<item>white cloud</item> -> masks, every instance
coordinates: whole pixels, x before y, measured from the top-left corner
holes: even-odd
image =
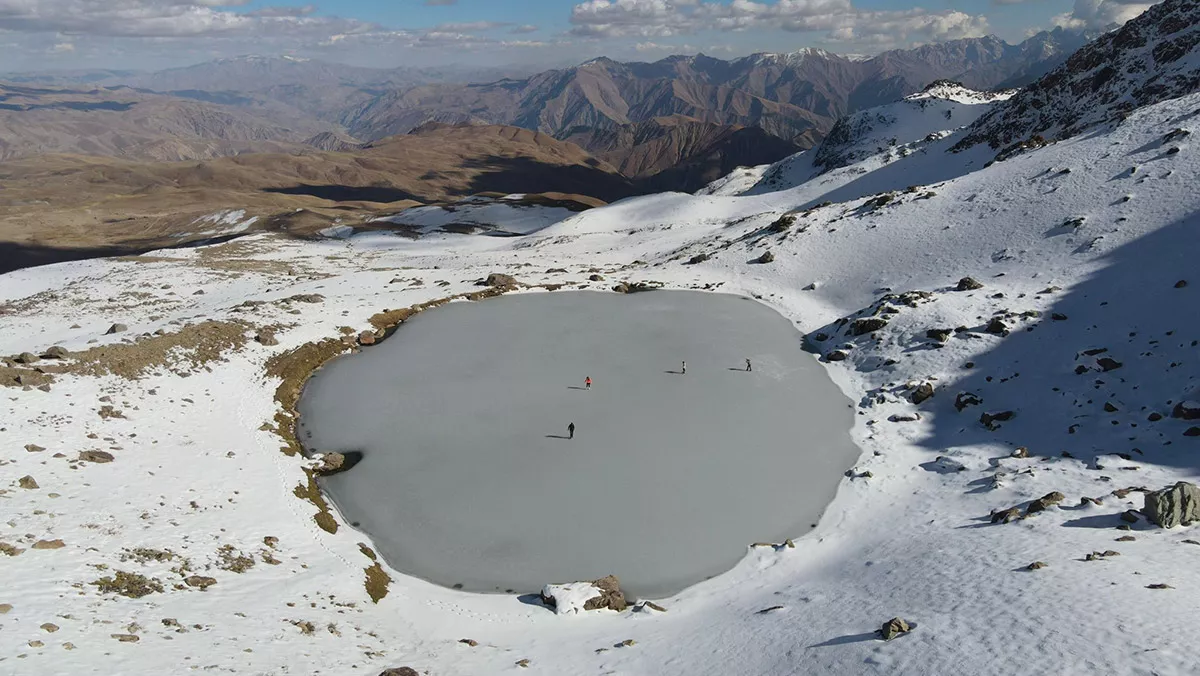
[[[1104,29],[1114,24],[1121,25],[1141,14],[1150,7],[1158,3],[1139,0],[1075,0],[1073,11],[1055,17],[1053,21],[1057,25],[1073,29]]]
[[[307,8],[269,8],[249,13],[240,13],[223,8],[248,4],[249,0],[0,0],[0,30],[27,32],[58,32],[75,35],[95,35],[119,37],[210,37],[264,35],[307,35],[356,32],[370,29],[370,24],[352,19],[308,16],[312,10]]]
[[[790,32],[820,32],[829,42],[854,42],[866,44],[897,44],[955,39],[985,35],[988,30],[987,18],[954,10],[934,11],[918,8],[895,11],[870,11],[856,8],[850,0],[732,0],[726,3],[707,0],[588,0],[574,6],[571,14],[572,34],[580,37],[603,38],[634,37],[646,39],[686,35],[708,30],[734,31],[781,29]]]

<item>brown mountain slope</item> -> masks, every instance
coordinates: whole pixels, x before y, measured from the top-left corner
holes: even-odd
[[[0,160],[49,153],[76,153],[118,156],[156,160],[202,159],[245,152],[289,151],[305,139],[331,129],[332,125],[315,121],[277,104],[264,103],[256,107],[232,107],[162,95],[127,88],[71,89],[24,86],[0,83]]]
[[[772,135],[761,129],[714,124],[679,115],[652,119],[646,122],[609,128],[580,128],[567,135],[566,139],[582,147],[615,167],[623,174],[637,181],[644,190],[663,190],[694,191],[740,166],[750,166],[775,162],[801,150],[797,144]]]
[[[431,124],[411,135],[385,139],[359,151],[347,153],[250,154],[199,162],[142,162],[119,158],[73,155],[48,155],[0,162],[0,243],[8,243],[11,257],[14,245],[32,249],[70,250],[115,246],[143,250],[209,236],[214,227],[196,219],[231,210],[246,210],[242,220],[258,215],[257,228],[300,208],[316,213],[319,221],[358,222],[377,213],[421,202],[440,201],[482,192],[554,192],[585,195],[607,201],[635,194],[635,188],[609,165],[576,146],[539,133],[512,127],[455,127]]]

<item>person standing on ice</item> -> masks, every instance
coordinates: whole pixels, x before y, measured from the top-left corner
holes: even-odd
[[[686,361],[682,361],[681,364],[681,374],[686,374]]]
[[[569,439],[573,439],[575,431],[575,425],[572,421],[568,426]]]
[[[592,381],[590,377],[591,376],[589,376],[585,378],[585,390],[589,390],[591,389]]]
[[[748,372],[751,372],[752,370],[751,360],[748,357],[745,361],[746,368],[744,369]]]

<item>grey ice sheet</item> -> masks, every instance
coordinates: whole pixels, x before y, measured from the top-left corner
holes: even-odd
[[[778,541],[807,532],[834,495],[840,477],[859,453],[848,437],[854,410],[811,355],[801,351],[801,336],[784,317],[757,302],[735,296],[694,292],[656,291],[630,295],[584,292],[537,293],[450,304],[414,317],[383,343],[332,363],[313,376],[301,399],[302,439],[314,451],[363,451],[365,458],[350,471],[321,481],[345,517],[368,533],[393,568],[440,584],[478,591],[534,592],[546,584],[618,574],[628,592],[645,597],[661,597],[731,568],[755,541]],[[574,440],[565,439],[570,422],[577,424]],[[595,381],[590,392],[582,389],[587,375]],[[746,357],[753,361],[753,372],[743,371]]]

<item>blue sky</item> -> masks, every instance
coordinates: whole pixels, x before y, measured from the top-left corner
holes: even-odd
[[[787,51],[814,46],[841,53],[868,54],[919,44],[995,34],[1012,43],[1055,25],[1094,29],[1131,18],[1151,4],[1137,0],[333,0],[0,0],[0,68],[8,71],[53,68],[160,68],[243,54],[286,55],[384,67],[456,64],[538,68],[562,66],[602,55],[620,59],[654,60],[673,53],[703,53],[726,58],[761,51]]]

